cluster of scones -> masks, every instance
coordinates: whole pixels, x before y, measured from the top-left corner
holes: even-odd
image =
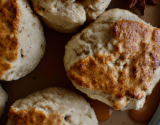
[[[118,9],[112,9],[104,12],[112,0],[30,0],[31,4],[36,13],[32,10],[28,0],[0,0],[0,80],[8,81],[17,80],[34,70],[42,58],[45,52],[46,41],[44,36],[43,27],[39,19],[40,18],[48,27],[59,32],[66,33],[71,33],[76,32],[85,22],[94,21],[79,33],[72,37],[65,47],[64,66],[68,77],[75,87],[82,92],[88,95],[90,98],[98,100],[108,105],[117,110],[126,110],[133,109],[137,110],[142,108],[145,102],[146,96],[151,94],[153,89],[159,80],[160,76],[160,29],[159,29],[148,24],[132,13],[126,10]],[[62,88],[52,87],[34,93],[26,97],[15,102],[10,108],[8,115],[9,119],[6,125],[92,125],[99,125],[94,111],[89,104],[83,97],[72,91]],[[1,86],[0,89],[0,115],[2,115],[3,110],[8,98],[6,93]],[[36,12],[39,16],[39,18],[37,17]]]

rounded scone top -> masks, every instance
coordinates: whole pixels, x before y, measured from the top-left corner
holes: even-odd
[[[140,18],[130,12],[126,10],[113,9],[106,12],[99,17],[95,22],[90,25],[80,33],[74,36],[68,43],[65,48],[64,65],[67,72],[68,77],[72,82],[75,87],[85,93],[90,97],[101,101],[109,105],[115,109],[120,110],[134,109],[138,109],[142,108],[145,101],[145,97],[150,94],[160,78],[160,37],[160,29],[155,28],[141,20]]]
[[[44,90],[36,92],[30,95],[23,99],[21,99],[15,102],[11,107],[9,112],[9,116],[10,122],[9,120],[8,125],[12,124],[15,125],[40,125],[38,124],[45,125],[90,125],[88,124],[94,125],[98,125],[98,122],[95,114],[93,109],[92,109],[87,101],[82,97],[74,92],[71,91],[63,88],[49,88]]]
[[[0,117],[1,117],[4,110],[6,104],[8,100],[8,96],[6,92],[5,92],[1,86],[0,84]]]
[[[69,33],[77,31],[78,28],[86,22],[86,20],[95,20],[99,15],[103,13],[108,6],[111,0],[31,0],[32,2],[33,7],[38,14],[42,17],[42,19],[44,22],[48,27],[60,32],[67,33]]]
[[[45,39],[42,25],[36,15],[34,15],[27,0],[1,0],[0,3],[0,56],[0,79],[8,81],[15,80],[19,79],[19,78],[24,76],[33,70],[38,64],[40,60],[43,56],[45,49]]]

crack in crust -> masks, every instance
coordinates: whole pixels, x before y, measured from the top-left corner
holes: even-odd
[[[1,0],[0,3],[0,38],[0,77],[2,77],[2,76],[7,69],[8,71],[11,67],[9,63],[10,62],[14,61],[18,56],[17,50],[18,48],[18,31],[19,27],[20,19],[21,12],[20,11],[17,3],[16,0],[8,0],[10,1],[5,0]]]
[[[130,98],[137,99],[139,100],[145,97],[145,93],[151,85],[151,81],[154,75],[154,71],[160,66],[160,29],[153,30],[150,26],[145,25],[145,24],[133,21],[123,21],[118,21],[113,24],[111,33],[118,42],[115,47],[116,49],[108,55],[102,55],[98,54],[98,55],[94,57],[88,56],[74,64],[70,68],[67,74],[70,80],[83,87],[109,94],[113,97],[118,99],[122,99],[126,96]],[[122,66],[120,62],[124,62]],[[120,109],[123,107],[117,107]]]

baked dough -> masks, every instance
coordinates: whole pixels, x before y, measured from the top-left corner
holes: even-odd
[[[10,118],[7,124],[8,125],[98,125],[98,122],[95,114],[93,109],[91,108],[89,104],[84,98],[72,91],[62,88],[48,88],[34,93],[30,95],[23,99],[21,99],[15,102],[10,108],[9,114],[9,118]]]
[[[108,6],[111,0],[31,0],[33,7],[35,10],[41,17],[43,21],[48,27],[60,32],[67,33],[71,33],[77,31],[78,28],[86,22],[86,20],[87,20],[91,21],[96,19],[99,15],[103,13]]]
[[[126,10],[116,9],[111,9],[103,14],[94,22],[81,32],[74,36],[68,43],[65,48],[64,65],[68,76],[71,81],[76,88],[85,93],[90,97],[101,101],[109,105],[117,110],[139,109],[143,107],[147,95],[150,95],[155,85],[156,85],[160,78],[160,29],[153,27],[142,20],[137,16],[130,12]]]
[[[6,104],[8,100],[8,95],[7,94],[1,86],[0,84],[0,117],[1,117],[4,110]]]
[[[0,80],[4,80],[7,81],[16,80],[26,75],[32,71],[37,66],[44,54],[45,48],[45,39],[42,25],[40,21],[31,9],[29,4],[27,0],[0,0],[0,53]]]

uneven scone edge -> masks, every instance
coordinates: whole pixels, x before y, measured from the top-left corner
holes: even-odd
[[[105,44],[102,41],[108,40],[110,36],[102,37],[101,37],[99,33],[97,36],[93,33],[97,31],[104,35],[104,30],[105,31],[107,35],[109,27],[109,24],[113,26],[114,22],[120,21],[120,22],[124,20],[142,23],[147,29],[152,31],[154,35],[154,31],[157,30],[159,33],[159,29],[157,29],[146,23],[135,15],[129,12],[129,11],[117,9],[113,9],[106,12],[101,16],[93,23],[85,29],[80,33],[76,35],[70,40],[66,46],[66,49],[64,59],[64,65],[67,72],[67,74],[71,70],[70,68],[77,64],[81,62],[85,62],[85,58],[87,61],[87,58],[91,57],[95,58],[94,54],[98,57],[96,54],[101,55],[108,53],[109,53],[110,50],[105,51],[107,50],[100,44]],[[150,94],[151,94],[152,90],[159,80],[159,76],[157,75],[160,73],[159,69],[160,71],[159,65],[154,71],[154,75],[150,84],[143,84],[145,85],[149,85],[145,91],[143,92],[142,97],[134,97],[126,96],[122,98],[121,97],[121,95],[119,95],[120,98],[117,98],[111,94],[108,94],[104,92],[99,89],[94,89],[87,87],[87,83],[86,81],[85,86],[83,85],[78,84],[70,77],[69,77],[75,87],[81,91],[85,93],[90,97],[94,99],[97,99],[105,103],[118,110],[122,110],[135,109],[137,110],[143,107],[145,101],[145,97]],[[92,41],[93,40],[95,44],[94,45],[101,46],[102,49],[99,51],[98,49],[93,50],[93,46],[91,46],[90,47],[89,42],[93,45]],[[85,63],[83,63],[85,64],[80,66],[82,67],[78,67],[84,71],[83,66],[86,68],[85,66],[89,64]],[[98,41],[95,41],[91,38],[96,38],[97,40]],[[75,70],[77,75],[79,70]],[[86,37],[86,41],[82,38]],[[84,77],[82,77],[82,82],[84,79]],[[115,41],[114,37],[112,40]],[[158,60],[154,62],[156,62],[160,59],[157,58]],[[88,84],[89,87],[91,85],[89,84]],[[102,32],[100,31],[104,29]],[[148,36],[147,39],[149,38]],[[77,52],[76,54],[75,51]],[[77,54],[78,53],[79,57]],[[78,75],[77,78],[79,77]]]
[[[36,68],[35,67],[38,65],[38,64],[43,56],[45,51],[45,46],[46,46],[44,34],[43,29],[43,27],[39,19],[38,18],[31,9],[29,4],[27,0],[11,0],[10,3],[11,4],[7,5],[9,2],[3,1],[2,8],[7,10],[9,5],[12,5],[16,5],[15,10],[20,13],[19,14],[18,18],[16,18],[14,19],[18,21],[18,23],[13,23],[13,28],[15,27],[15,29],[10,28],[11,32],[13,30],[15,31],[11,34],[9,34],[10,37],[14,37],[15,41],[16,39],[17,44],[16,48],[13,54],[17,55],[15,56],[17,57],[11,60],[4,60],[6,59],[3,60],[11,66],[1,74],[1,80],[9,81],[16,80],[26,75]],[[3,39],[7,39],[7,36],[3,35],[3,33],[1,33],[0,36],[5,38]],[[11,11],[11,12],[13,15],[15,11]],[[11,51],[7,50],[6,53],[8,52],[9,53]],[[6,58],[2,56],[1,58]],[[7,19],[5,16],[4,19]],[[4,23],[6,23],[5,20],[4,21]],[[11,58],[13,57],[11,54]],[[5,5],[6,7],[6,8],[4,7]],[[3,13],[3,12],[4,11],[0,12]],[[7,16],[10,17],[10,15]],[[3,26],[3,24],[0,25]],[[8,32],[3,32],[6,33]]]

